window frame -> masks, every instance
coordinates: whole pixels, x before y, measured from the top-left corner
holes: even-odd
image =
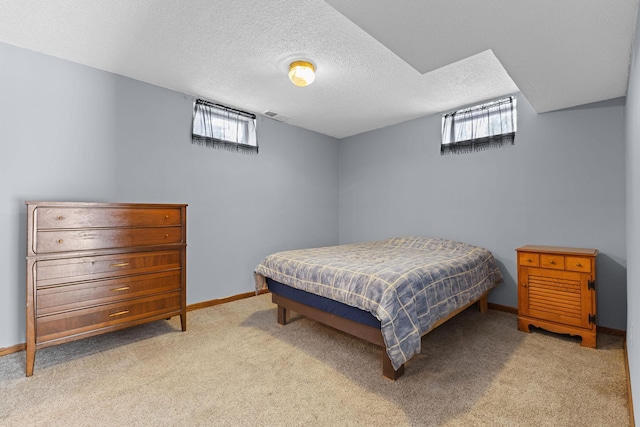
[[[490,148],[495,148],[506,145],[514,145],[517,128],[517,100],[515,96],[507,97],[458,110],[442,115],[441,144],[441,155],[465,153],[484,150]]]
[[[201,99],[197,99],[194,103],[191,131],[192,135],[192,143],[206,146],[210,148],[215,148],[248,153],[258,153],[258,144],[256,130],[256,115],[251,113]]]

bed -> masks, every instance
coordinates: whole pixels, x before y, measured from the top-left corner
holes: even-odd
[[[421,350],[421,337],[476,302],[483,313],[487,308],[487,295],[502,279],[502,275],[491,252],[481,247],[439,238],[413,237],[399,237],[371,242],[280,252],[268,256],[255,268],[256,291],[271,290],[273,302],[277,305],[277,322],[285,326],[291,311],[295,312],[385,348],[382,354],[383,376],[395,380],[403,374],[405,363]]]

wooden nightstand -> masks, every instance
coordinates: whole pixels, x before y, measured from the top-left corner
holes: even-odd
[[[528,333],[531,325],[553,332],[581,336],[583,346],[596,348],[596,257],[599,250],[593,249],[572,248],[528,245],[516,249],[518,266],[518,329]]]

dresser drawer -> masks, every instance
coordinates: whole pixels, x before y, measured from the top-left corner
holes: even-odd
[[[35,224],[38,230],[43,229],[97,228],[119,227],[170,226],[181,224],[181,208],[152,208],[92,207],[48,207],[40,206],[35,209],[34,214],[36,218]]]
[[[62,283],[83,281],[134,274],[139,274],[177,269],[181,269],[181,251],[169,251],[148,252],[61,259],[37,261],[35,264],[36,288]]]
[[[564,270],[565,268],[565,257],[561,255],[551,254],[540,254],[540,267],[553,269]]]
[[[591,260],[586,257],[572,257],[568,256],[565,258],[566,262],[566,270],[580,272],[591,273]]]
[[[55,286],[44,288],[37,290],[37,300],[36,315],[41,316],[49,314],[111,303],[149,295],[174,291],[179,291],[181,286],[181,270],[167,272],[141,275],[117,279],[113,279],[88,282],[82,282],[71,285]]]
[[[37,343],[58,339],[120,324],[156,316],[180,314],[181,306],[181,300],[180,291],[169,294],[163,294],[95,307],[41,317],[36,318],[36,339]]]
[[[525,266],[538,267],[539,265],[539,254],[535,253],[521,252],[518,255],[519,266],[520,265]]]
[[[57,230],[47,231],[39,231],[36,237],[35,252],[39,254],[118,248],[182,243],[182,229],[179,225],[175,227],[128,228],[104,229]]]

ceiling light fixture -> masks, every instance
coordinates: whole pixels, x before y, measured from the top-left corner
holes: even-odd
[[[304,87],[310,84],[314,81],[315,77],[315,68],[313,64],[309,62],[305,61],[295,61],[290,64],[288,76],[293,84],[300,87]]]

